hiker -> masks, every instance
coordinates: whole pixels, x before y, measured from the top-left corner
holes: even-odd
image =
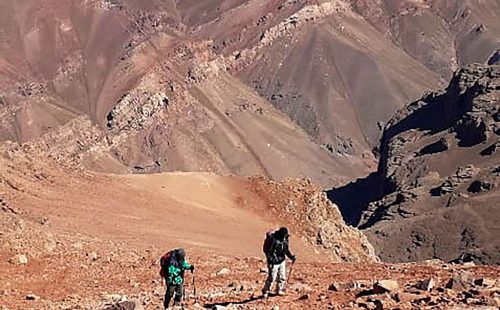
[[[289,249],[289,235],[287,227],[282,227],[274,232],[269,232],[266,234],[266,238],[263,249],[267,259],[268,269],[268,276],[262,291],[264,299],[268,297],[270,289],[273,283],[277,281],[277,294],[281,296],[286,295],[285,291],[286,277],[286,265],[285,261],[287,256],[294,263],[297,257],[291,253]]]
[[[184,271],[187,270],[194,271],[194,265],[190,265],[186,260],[186,255],[184,249],[180,248],[179,249],[175,249],[163,255],[160,261],[161,266],[160,275],[165,279],[166,289],[164,300],[164,308],[168,309],[172,297],[174,297],[174,306],[179,306],[181,302],[184,292]]]

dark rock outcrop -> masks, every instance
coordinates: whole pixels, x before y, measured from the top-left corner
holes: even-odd
[[[443,92],[430,94],[397,112],[385,128],[380,147],[380,161],[376,178],[360,180],[356,184],[364,184],[362,189],[351,184],[349,192],[354,193],[372,187],[375,199],[361,201],[351,195],[336,201],[342,211],[346,209],[349,201],[354,203],[353,210],[358,210],[358,227],[363,228],[383,260],[394,261],[409,261],[438,258],[449,262],[465,256],[478,263],[500,263],[500,244],[498,226],[500,211],[498,207],[498,186],[500,179],[496,170],[500,162],[497,150],[499,141],[500,81],[500,66],[471,65],[456,72],[449,85]],[[331,191],[330,197],[338,197],[347,190],[340,188]]]

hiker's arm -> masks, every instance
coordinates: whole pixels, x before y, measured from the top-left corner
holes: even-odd
[[[189,264],[185,259],[182,264],[182,266],[185,270],[189,270],[194,269],[193,266],[194,265]]]
[[[293,261],[295,261],[296,258],[295,255],[294,255],[290,252],[288,243],[286,243],[286,247],[285,252],[286,256]]]

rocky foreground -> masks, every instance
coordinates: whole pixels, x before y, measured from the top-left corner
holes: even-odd
[[[437,260],[415,264],[347,263],[315,263],[298,261],[293,267],[293,272],[288,283],[288,296],[259,299],[260,293],[266,274],[264,261],[259,257],[232,257],[203,253],[199,250],[191,249],[190,261],[196,265],[195,275],[196,294],[195,296],[191,273],[186,276],[186,296],[183,309],[340,309],[344,308],[353,309],[497,309],[500,305],[500,267],[446,264]],[[60,250],[49,253],[18,255],[2,252],[0,266],[2,271],[0,292],[2,300],[2,309],[161,309],[164,291],[158,273],[156,259],[162,252],[157,248],[134,247],[125,243],[114,243],[74,236],[55,237],[54,243]]]
[[[294,266],[288,285],[289,296],[260,299],[260,290],[267,275],[264,260],[257,256],[236,256],[218,255],[198,248],[189,248],[190,261],[196,265],[195,276],[196,296],[194,291],[192,274],[186,276],[186,298],[183,309],[342,309],[461,309],[465,308],[484,309],[497,309],[500,305],[500,267],[447,264],[437,260],[419,263],[393,264],[372,263],[368,262],[348,263],[315,262],[299,260]],[[154,246],[137,245],[132,242],[112,242],[73,233],[52,234],[36,225],[20,219],[19,211],[2,200],[2,250],[0,254],[0,293],[3,309],[161,309],[164,291],[158,272],[157,259],[163,251]]]
[[[38,309],[67,308],[99,309],[119,294],[138,298],[145,307],[153,309],[158,306],[162,288],[158,274],[158,258],[165,250],[180,246],[186,248],[191,260],[197,267],[200,302],[211,303],[213,296],[226,297],[226,281],[246,281],[254,286],[253,291],[258,292],[263,280],[259,270],[264,267],[261,257],[262,242],[267,230],[286,224],[293,233],[293,248],[303,264],[334,262],[377,262],[373,248],[358,230],[345,225],[338,210],[310,180],[288,180],[281,183],[258,177],[252,178],[223,177],[210,174],[180,173],[149,175],[122,176],[93,173],[70,166],[65,166],[36,149],[12,144],[0,148],[0,235],[0,276],[2,305],[10,309],[33,308]],[[210,277],[217,272],[228,277]]]
[[[165,250],[181,245],[186,248],[190,260],[196,267],[195,273],[196,295],[193,290],[193,277],[187,273],[185,308],[232,309],[330,309],[343,308],[360,309],[423,308],[444,309],[462,306],[497,308],[500,300],[500,267],[448,264],[438,260],[420,263],[396,264],[378,263],[372,247],[358,230],[345,225],[336,207],[328,201],[323,193],[308,180],[276,182],[261,178],[244,179],[192,174],[134,176],[130,177],[95,174],[51,164],[51,159],[40,160],[36,153],[28,155],[26,149],[6,148],[0,158],[1,209],[0,214],[0,296],[3,309],[161,309],[163,288],[158,272],[158,258]],[[259,299],[260,291],[266,276],[261,246],[265,230],[282,225],[288,224],[292,232],[292,248],[299,258],[290,276],[288,296]]]

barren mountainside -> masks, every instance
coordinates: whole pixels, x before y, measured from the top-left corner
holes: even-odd
[[[393,1],[379,2],[349,1],[180,1],[59,1],[53,0],[20,2],[9,0],[1,3],[0,52],[0,139],[45,145],[53,157],[70,158],[90,169],[109,172],[209,171],[218,173],[244,175],[261,174],[280,179],[287,176],[309,176],[324,186],[332,186],[369,173],[377,165],[371,151],[378,143],[384,124],[404,103],[420,97],[424,91],[439,87],[458,65],[488,61],[498,43],[498,25],[494,17],[500,11],[497,1]],[[440,25],[436,33],[432,23]]]
[[[162,307],[165,285],[158,272],[160,257],[171,249],[183,247],[195,269],[185,273],[183,309],[429,309],[500,309],[500,182],[500,1],[494,0],[0,0],[0,309],[51,309],[156,310]],[[290,231],[290,248],[297,259],[287,263],[286,294],[263,294],[262,288],[270,267],[262,250],[267,233],[285,225]]]
[[[382,137],[379,170],[367,178],[329,192],[332,199],[343,204],[343,210],[349,220],[363,229],[383,260],[394,261],[410,261],[437,258],[447,261],[472,261],[497,265],[500,261],[499,225],[500,217],[498,188],[499,184],[500,86],[500,66],[472,65],[457,71],[446,90],[430,94],[400,110],[389,122]],[[372,191],[363,201],[352,201],[352,193],[363,191],[370,187]],[[358,203],[357,208],[349,209],[349,202]]]

